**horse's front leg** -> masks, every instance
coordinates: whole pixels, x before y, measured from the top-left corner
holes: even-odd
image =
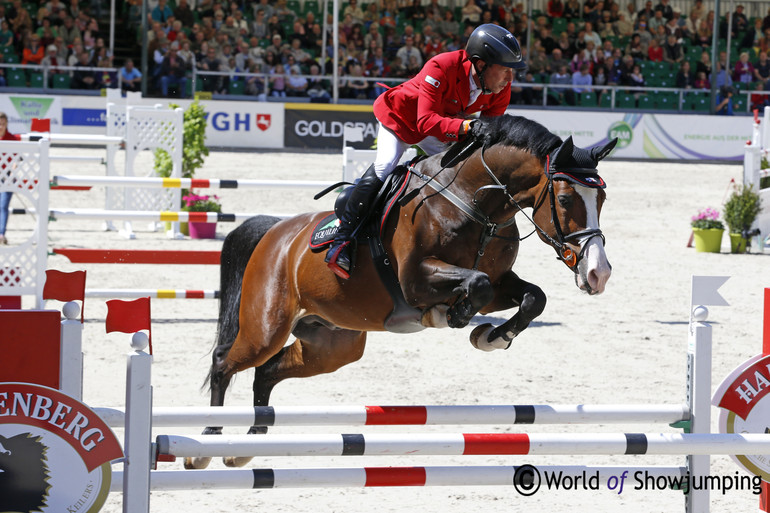
[[[490,324],[483,324],[474,329],[470,337],[471,344],[478,349],[485,351],[491,351],[497,349],[507,349],[516,336],[529,326],[531,321],[542,313],[546,304],[546,296],[538,286],[520,279],[513,271],[508,271],[502,278],[495,288],[495,299],[483,309],[485,313],[518,307],[519,309],[513,317],[499,326],[495,327]]]
[[[482,272],[455,266],[434,258],[421,260],[417,279],[401,280],[407,284],[404,291],[408,301],[414,304],[429,304],[446,303],[452,306],[439,306],[429,309],[423,316],[423,324],[427,326],[461,328],[466,326],[474,315],[478,312],[494,298],[494,290],[488,276]],[[445,318],[441,319],[442,314]]]

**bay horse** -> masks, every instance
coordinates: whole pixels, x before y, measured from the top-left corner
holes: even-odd
[[[395,304],[379,277],[365,244],[356,251],[355,266],[348,280],[342,280],[326,267],[323,253],[308,248],[312,230],[329,212],[307,213],[283,220],[267,216],[252,217],[228,235],[222,247],[219,324],[209,377],[212,406],[223,406],[226,390],[233,375],[254,366],[253,405],[266,407],[273,387],[282,380],[330,373],[362,357],[368,331],[415,331],[429,327],[465,327],[475,314],[519,308],[513,317],[496,327],[486,323],[475,328],[470,336],[473,347],[487,351],[507,347],[543,310],[547,299],[539,287],[522,279],[513,270],[520,239],[515,217],[519,213],[531,220],[540,239],[552,246],[574,274],[577,287],[590,294],[601,294],[611,273],[598,220],[605,197],[604,184],[595,167],[612,150],[617,140],[591,150],[575,147],[570,137],[564,141],[536,122],[521,117],[505,116],[480,120],[479,137],[454,152],[453,160],[437,154],[410,167],[403,189],[407,192],[380,225],[381,238],[411,315],[392,317]],[[186,458],[185,468],[204,468],[211,458]],[[227,466],[242,466],[251,458],[225,458]],[[221,434],[222,427],[207,427],[203,434]],[[248,433],[266,433],[266,426],[252,426]],[[291,335],[297,340],[285,346]]]

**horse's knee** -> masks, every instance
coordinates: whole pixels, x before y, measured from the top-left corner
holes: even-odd
[[[469,279],[467,284],[468,296],[470,299],[473,306],[477,311],[491,302],[494,298],[494,290],[488,275],[484,273],[477,272]]]
[[[529,285],[525,291],[523,297],[520,307],[520,311],[524,312],[531,318],[535,318],[542,314],[545,308],[547,300],[545,293],[537,285]]]

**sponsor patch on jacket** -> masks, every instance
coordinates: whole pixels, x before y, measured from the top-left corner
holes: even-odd
[[[425,80],[428,83],[437,89],[440,85],[440,81],[430,76],[431,75],[426,75]]]

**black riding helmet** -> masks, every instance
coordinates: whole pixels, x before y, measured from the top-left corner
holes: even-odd
[[[497,64],[518,70],[522,70],[527,67],[522,56],[521,48],[516,38],[506,29],[494,24],[482,24],[475,29],[469,38],[465,50],[468,57],[473,64],[481,81],[482,88],[485,93],[489,92],[484,83],[483,73],[487,66]],[[484,69],[478,69],[477,60],[483,60],[486,65]]]

